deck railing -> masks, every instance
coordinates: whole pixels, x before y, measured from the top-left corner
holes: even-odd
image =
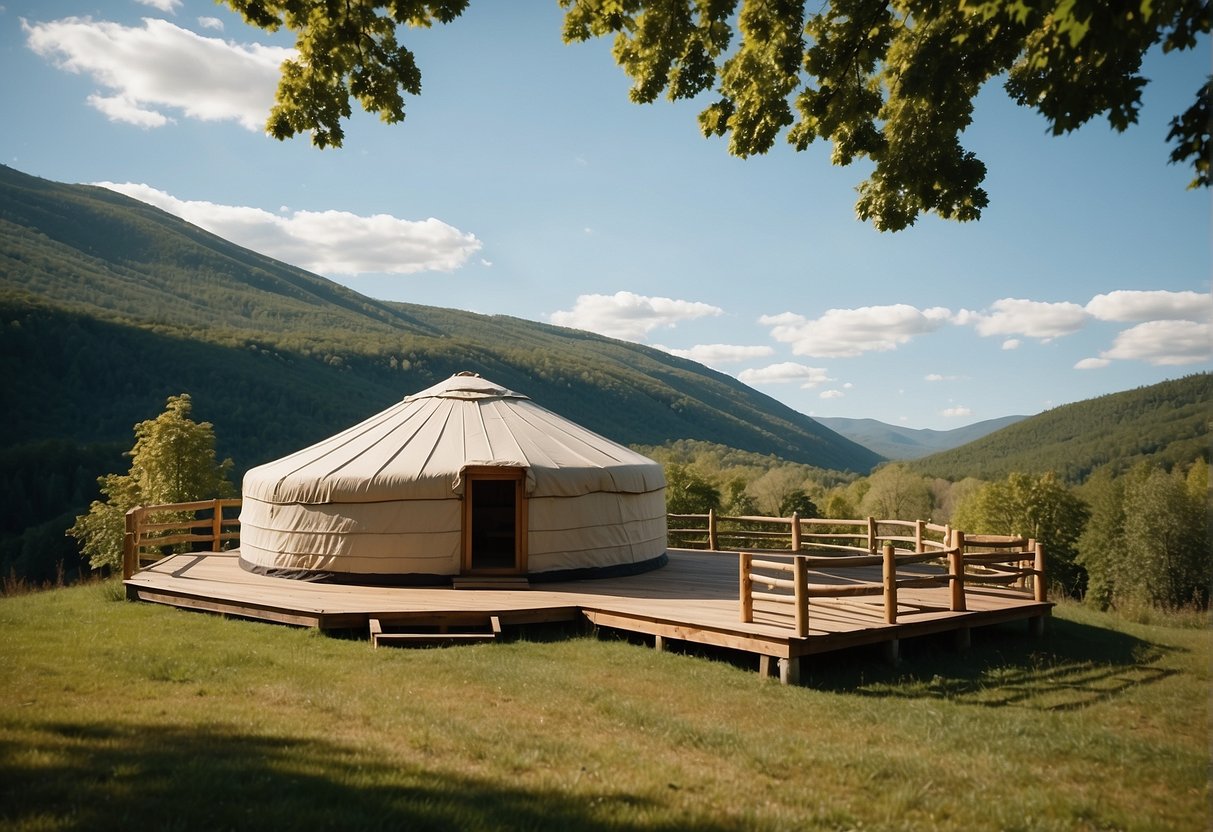
[[[187,551],[207,551],[199,547],[209,544],[209,551],[221,551],[226,543],[238,541],[240,519],[229,515],[242,504],[240,498],[232,498],[172,504],[134,507],[126,513],[123,560],[123,577],[128,579],[136,572],[169,555]]]
[[[900,589],[949,586],[947,609],[954,612],[967,611],[966,588],[974,584],[1015,585],[1026,592],[1029,588],[1036,603],[1047,602],[1043,547],[1037,542],[1015,537],[966,535],[954,530],[949,548],[920,546],[914,551],[896,548],[891,539],[883,542],[881,555],[809,555],[774,552],[757,553],[744,551],[739,553],[740,621],[754,623],[756,610],[762,614],[762,622],[791,628],[798,638],[809,635],[811,600],[883,595],[883,621],[891,625],[898,621],[898,594]],[[848,570],[872,569],[881,567],[881,581],[865,580],[863,575],[847,576]],[[933,564],[945,570],[933,573],[906,571],[907,566]],[[820,582],[825,577],[844,580],[840,582]],[[810,582],[814,570],[819,582]]]

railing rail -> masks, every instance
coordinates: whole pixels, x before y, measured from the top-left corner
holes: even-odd
[[[230,516],[231,511],[241,506],[239,497],[182,503],[135,507],[126,512],[123,548],[123,575],[125,579],[169,555],[185,551],[198,551],[200,546],[210,543],[210,551],[222,551],[224,544],[239,541],[239,518]]]

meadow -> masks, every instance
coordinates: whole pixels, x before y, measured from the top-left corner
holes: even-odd
[[[1057,608],[1043,638],[1030,638],[1022,624],[975,631],[971,650],[958,654],[948,639],[909,640],[897,667],[884,664],[879,649],[840,652],[811,660],[802,687],[781,687],[730,654],[682,650],[660,653],[615,635],[572,628],[514,631],[504,643],[441,649],[372,649],[367,641],[123,601],[121,585],[111,581],[0,599],[0,828],[17,830],[428,829],[582,830],[762,829],[883,830],[1202,830],[1210,827],[1209,632],[1207,616],[1154,616],[1135,622],[1066,602]]]

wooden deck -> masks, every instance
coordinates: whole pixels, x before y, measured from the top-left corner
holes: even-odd
[[[785,682],[798,678],[800,657],[861,645],[883,643],[895,649],[900,639],[952,630],[965,636],[969,628],[1016,620],[1040,622],[1053,605],[1035,601],[1031,593],[1017,588],[966,586],[966,612],[950,612],[947,588],[909,589],[898,594],[897,624],[886,624],[881,598],[812,599],[809,609],[809,634],[797,638],[787,619],[775,612],[756,610],[753,624],[739,621],[737,554],[673,549],[666,567],[645,574],[623,578],[535,584],[529,589],[476,589],[357,586],[303,582],[252,574],[239,567],[235,551],[171,556],[125,580],[129,598],[184,608],[321,629],[364,629],[382,626],[401,628],[455,628],[483,625],[495,617],[500,625],[509,626],[584,618],[600,626],[655,636],[659,646],[669,639],[714,645],[759,655],[764,671],[776,660]],[[845,574],[815,569],[811,581],[825,584],[880,579],[851,568]]]

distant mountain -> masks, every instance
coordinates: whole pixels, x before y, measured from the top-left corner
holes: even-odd
[[[0,429],[0,459],[10,450],[27,463],[0,471],[0,495],[25,493],[39,475],[34,449],[53,441],[59,468],[80,481],[102,472],[87,468],[75,477],[70,448],[90,464],[131,443],[133,423],[159,414],[169,394],[191,393],[197,418],[214,422],[220,454],[234,457],[238,472],[316,441],[458,371],[473,370],[621,443],[656,445],[679,439],[701,440],[829,469],[867,473],[881,457],[727,375],[657,350],[580,331],[506,317],[374,300],[313,274],[245,249],[146,204],[102,188],[49,182],[0,165]],[[0,538],[66,509],[53,501],[36,511],[18,500],[0,506]]]
[[[966,445],[909,462],[909,466],[922,474],[955,480],[968,476],[997,480],[1012,472],[1037,473],[1055,472],[1067,482],[1083,482],[1094,470],[1107,465],[1120,472],[1143,460],[1167,466],[1209,458],[1213,429],[1213,375],[1202,373],[1066,405],[1027,418]]]
[[[895,460],[910,460],[963,445],[1022,420],[1028,417],[1014,415],[984,421],[951,430],[913,429],[889,424],[873,419],[856,419],[837,417],[815,417],[819,423],[885,457]]]

